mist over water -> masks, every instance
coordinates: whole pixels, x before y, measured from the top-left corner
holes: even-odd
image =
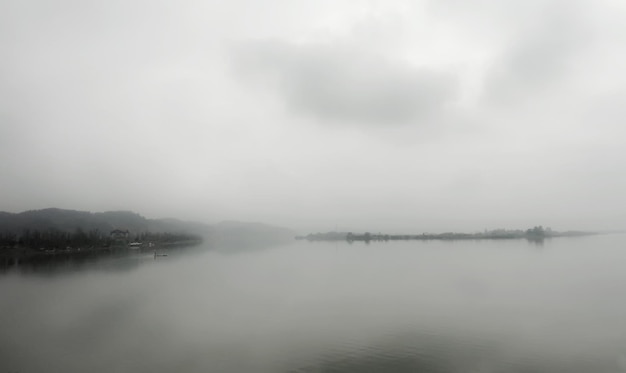
[[[170,252],[170,257],[154,260],[150,255],[112,259],[44,272],[17,270],[0,275],[0,326],[0,367],[9,372],[61,371],[66,372],[426,372],[626,372],[626,302],[622,296],[626,278],[623,267],[626,256],[622,249],[626,239],[622,234],[576,238],[557,238],[539,244],[521,240],[447,241],[400,241],[383,243],[301,242],[263,250],[232,253],[217,251]]]
[[[494,229],[552,228],[556,231],[626,231],[626,214],[621,205],[626,187],[626,0],[492,0],[250,1],[87,1],[1,0],[0,11],[0,373],[77,372],[342,372],[507,372],[626,372],[625,234],[544,240],[422,241],[444,231],[447,238]],[[327,231],[422,235],[421,240],[384,242],[291,242],[294,235]],[[205,247],[168,251],[168,257],[127,253],[121,239],[155,243],[157,249],[199,241],[195,234],[206,236]],[[287,237],[288,245],[272,246],[277,239]]]

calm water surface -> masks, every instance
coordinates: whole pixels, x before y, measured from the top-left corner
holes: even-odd
[[[443,372],[626,372],[626,237],[622,234],[546,240],[542,245],[522,240],[490,241],[404,241],[381,243],[298,243],[264,250],[230,253],[215,251],[171,252],[169,257],[155,260],[149,254],[102,260],[77,266],[67,264],[36,271],[26,268],[0,275],[0,372]]]

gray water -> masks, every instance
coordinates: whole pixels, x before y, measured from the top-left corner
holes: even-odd
[[[626,372],[626,235],[604,235],[575,238],[556,238],[538,244],[524,240],[476,241],[402,241],[382,243],[302,242],[263,250],[171,252],[169,257],[155,259],[150,255],[106,259],[80,265],[63,265],[43,271],[17,269],[0,275],[0,372],[450,372]]]

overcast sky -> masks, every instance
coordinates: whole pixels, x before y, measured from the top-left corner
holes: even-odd
[[[158,1],[0,0],[0,210],[16,212],[50,207],[95,211],[132,210],[150,218],[169,217],[215,222],[226,219],[267,222],[304,230],[436,231],[526,227],[540,224],[558,229],[617,229],[626,227],[626,3],[618,0],[436,0],[412,1],[300,0]]]

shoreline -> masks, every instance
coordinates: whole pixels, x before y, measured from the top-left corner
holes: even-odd
[[[151,253],[158,250],[189,247],[201,244],[203,240],[183,240],[179,241],[155,243],[143,246],[134,247],[122,244],[94,247],[67,247],[63,249],[59,248],[40,248],[38,249],[30,247],[0,247],[0,271],[20,266],[23,264],[30,264],[47,263],[59,261],[83,261],[111,256],[126,255],[137,253]]]
[[[311,234],[304,236],[299,236],[295,237],[296,240],[319,241],[343,241],[352,242],[356,241],[371,242],[371,241],[380,242],[399,240],[418,240],[422,241],[431,240],[500,240],[523,239],[534,241],[542,241],[546,239],[562,237],[581,237],[602,234],[598,232],[573,231],[559,232],[537,230],[519,231],[503,231],[480,233],[457,233],[451,232],[436,234],[423,233],[421,234],[372,234],[367,232],[363,234],[354,234],[350,232],[331,232]]]

